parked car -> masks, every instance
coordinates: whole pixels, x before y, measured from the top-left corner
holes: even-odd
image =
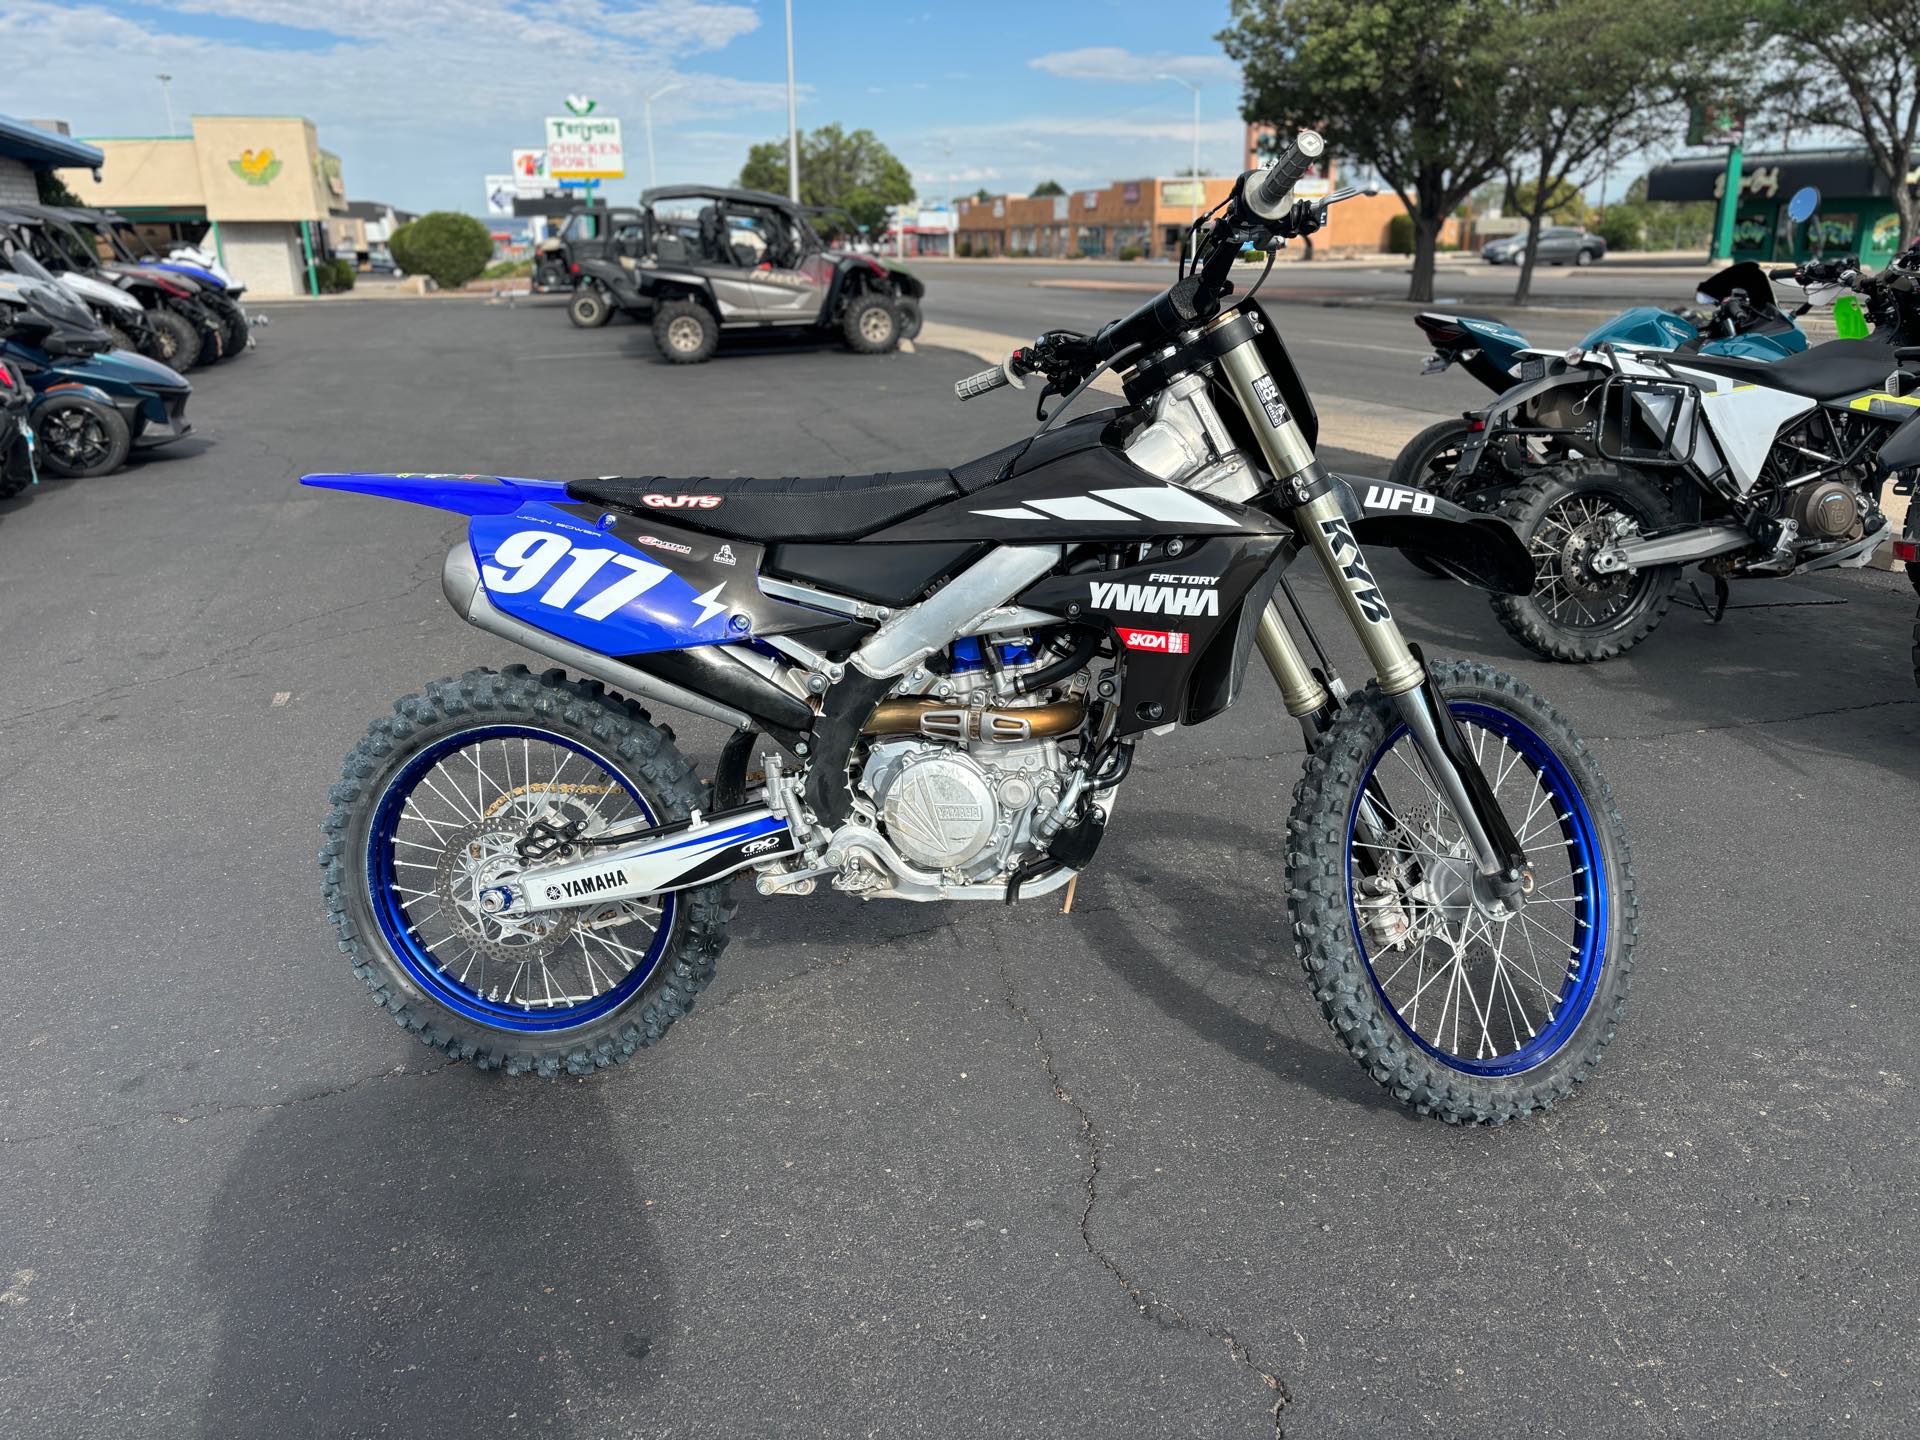
[[[1573,226],[1548,226],[1541,231],[1537,255],[1537,263],[1559,265],[1571,263],[1583,267],[1596,263],[1606,255],[1605,239]],[[1527,237],[1524,231],[1515,235],[1500,237],[1482,247],[1481,256],[1487,263],[1519,265],[1524,259]]]

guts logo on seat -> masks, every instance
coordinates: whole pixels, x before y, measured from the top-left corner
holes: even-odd
[[[692,509],[709,510],[718,507],[722,502],[722,497],[716,495],[696,494],[648,494],[641,497],[642,503],[653,509]]]
[[[1168,654],[1184,654],[1190,652],[1190,635],[1186,632],[1172,632],[1134,629],[1122,627],[1116,631],[1122,643],[1127,649]]]

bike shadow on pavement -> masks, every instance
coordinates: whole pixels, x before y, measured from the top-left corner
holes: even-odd
[[[1376,1085],[1332,1042],[1314,1044],[1274,1017],[1283,1010],[1313,1026],[1318,1018],[1293,945],[1283,850],[1276,850],[1271,835],[1212,814],[1135,811],[1114,826],[1080,892],[1073,913],[1090,955],[1166,1016],[1233,1058],[1324,1096],[1409,1119],[1419,1118]],[[1243,868],[1251,857],[1272,856],[1273,866],[1266,876],[1225,865],[1215,872],[1223,883],[1213,884],[1200,864],[1170,862],[1162,836],[1176,833],[1184,846],[1236,857]],[[1125,902],[1158,880],[1163,889],[1137,906]],[[1249,942],[1266,936],[1266,948]]]
[[[670,1303],[666,1267],[645,1220],[646,1195],[610,1142],[606,1102],[592,1081],[511,1082],[460,1067],[379,1077],[273,1110],[232,1166],[218,1191],[200,1258],[204,1290],[218,1307],[221,1331],[200,1433],[209,1437],[461,1433],[572,1433],[638,1429],[667,1357]]]

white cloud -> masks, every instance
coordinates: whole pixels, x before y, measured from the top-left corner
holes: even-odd
[[[303,114],[314,121],[322,144],[342,155],[349,194],[415,208],[478,209],[482,174],[504,170],[512,147],[541,143],[543,116],[558,112],[563,95],[584,91],[626,122],[630,178],[610,186],[621,197],[645,184],[640,96],[671,79],[686,84],[653,107],[661,180],[731,179],[747,147],[678,137],[675,122],[721,119],[747,127],[764,114],[767,139],[784,128],[785,85],[706,73],[686,63],[754,28],[758,18],[750,6],[676,0],[617,6],[604,0],[338,0],[188,0],[180,8],[297,29],[309,47],[168,32],[164,21],[49,0],[0,0],[0,54],[36,57],[7,75],[7,113],[66,119],[81,137],[162,134],[167,123],[155,71],[171,73],[174,113]]]
[[[1237,85],[1241,77],[1238,67],[1224,55],[1185,55],[1162,52],[1147,54],[1133,52],[1117,47],[1090,47],[1044,55],[1028,61],[1030,67],[1063,79],[1134,83],[1150,82],[1163,75],[1174,75],[1193,83]]]

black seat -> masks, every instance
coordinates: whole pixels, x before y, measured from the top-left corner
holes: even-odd
[[[770,478],[644,477],[607,477],[569,482],[568,493],[573,497],[730,538],[766,543],[853,539],[909,517],[963,493],[949,470],[923,470],[863,475]]]
[[[964,464],[952,471],[935,469],[826,477],[732,478],[641,476],[612,476],[569,482],[568,493],[576,499],[613,506],[725,537],[766,543],[855,539],[963,494],[970,494],[1004,479],[1015,461],[1026,453],[1030,442],[1024,440]],[[702,498],[716,499],[718,504],[702,505]],[[1068,424],[1054,434],[1075,429]]]
[[[1884,385],[1889,374],[1897,368],[1890,348],[1873,340],[1834,340],[1781,360],[1768,363],[1716,356],[1688,355],[1674,363],[1743,381],[1785,390],[1822,402]]]

